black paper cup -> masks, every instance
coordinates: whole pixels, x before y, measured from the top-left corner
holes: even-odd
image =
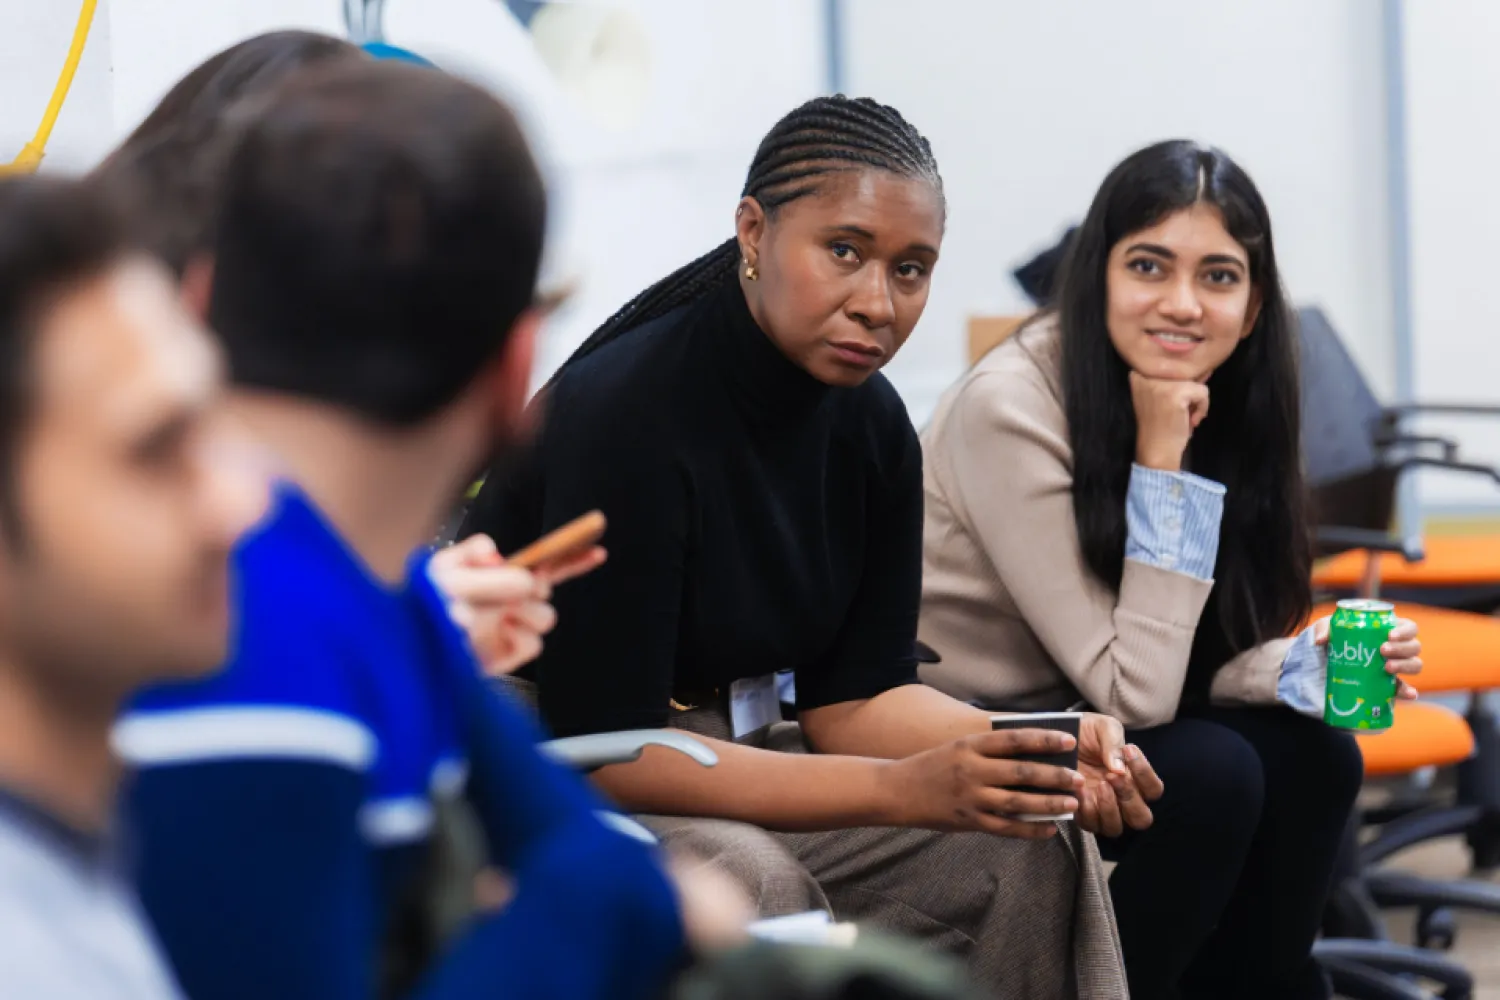
[[[1077,770],[1078,764],[1078,742],[1082,715],[1076,712],[1050,712],[1015,715],[995,715],[991,717],[992,730],[1044,729],[1065,732],[1074,737],[1075,742],[1073,750],[1049,754],[1023,754],[1008,759]],[[1029,814],[1010,817],[1024,822],[1072,821],[1074,813],[1052,815],[1039,815]],[[1077,795],[1060,789],[1025,786],[1007,786],[1011,790],[1024,793],[1044,795]]]

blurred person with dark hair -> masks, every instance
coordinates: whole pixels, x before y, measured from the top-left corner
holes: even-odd
[[[93,176],[112,190],[132,229],[132,238],[161,258],[181,280],[194,260],[202,264],[210,254],[222,174],[237,137],[268,93],[298,72],[338,61],[384,59],[431,65],[407,51],[376,43],[359,48],[341,39],[308,31],[284,30],[265,33],[235,44],[206,59],[176,83],[122,144],[97,167]],[[465,544],[443,549],[434,557],[433,575],[441,590],[453,599],[451,610],[469,633],[488,673],[504,674],[534,657],[542,645],[536,622],[550,619],[531,599],[531,581],[509,573],[494,573],[499,555],[480,538]],[[601,554],[596,551],[551,574],[551,584],[595,567]],[[189,282],[196,293],[190,304],[204,314],[207,281]]]
[[[1053,304],[1058,274],[1068,251],[1077,232],[1077,226],[1069,226],[1056,243],[1041,251],[1013,270],[1011,274],[1025,295],[1039,308],[1045,308]]]
[[[0,582],[0,996],[77,1000],[164,1000],[180,993],[120,871],[111,820],[118,767],[110,749],[110,731],[122,703],[145,684],[206,674],[225,658],[230,632],[230,554],[237,537],[265,510],[265,485],[226,417],[220,352],[198,322],[181,307],[170,275],[158,263],[130,249],[102,196],[77,182],[29,178],[0,180]]]
[[[298,30],[281,30],[258,35],[233,45],[209,57],[178,81],[128,137],[94,170],[94,177],[118,186],[137,239],[181,276],[193,255],[202,251],[209,240],[223,158],[232,145],[226,138],[240,121],[232,112],[237,104],[268,92],[297,71],[335,61],[367,58],[356,45],[332,36]]]
[[[228,349],[239,413],[285,463],[273,517],[240,551],[243,619],[238,650],[221,676],[153,691],[120,726],[118,743],[141,770],[129,801],[142,838],[141,896],[194,1000],[490,996],[646,997],[662,989],[693,928],[649,847],[617,831],[584,780],[539,756],[537,726],[483,679],[420,550],[479,465],[519,435],[539,320],[533,297],[543,243],[545,196],[537,167],[511,112],[483,91],[431,69],[370,60],[317,68],[288,79],[250,121],[227,162],[209,256],[185,272],[188,298],[206,303],[210,322]],[[474,914],[474,875],[489,863],[506,871],[514,892],[499,913]],[[537,633],[551,626],[546,583],[518,568],[494,568],[524,586]]]

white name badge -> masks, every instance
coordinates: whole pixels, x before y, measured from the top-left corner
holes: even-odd
[[[781,720],[780,706],[775,675],[770,674],[759,677],[743,679],[733,682],[730,689],[730,708],[733,738],[738,739]]]

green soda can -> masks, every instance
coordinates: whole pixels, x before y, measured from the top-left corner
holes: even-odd
[[[1333,727],[1363,731],[1384,731],[1393,724],[1393,704],[1397,689],[1397,679],[1385,671],[1385,658],[1379,653],[1395,622],[1393,604],[1375,600],[1340,600],[1331,620],[1327,656],[1325,723]]]

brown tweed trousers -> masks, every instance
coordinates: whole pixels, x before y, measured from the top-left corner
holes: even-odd
[[[1129,996],[1105,873],[1094,839],[1071,823],[1060,824],[1060,834],[1044,842],[1013,840],[980,833],[947,833],[895,828],[863,828],[814,833],[772,833],[751,825],[725,820],[639,816],[669,850],[688,852],[727,872],[747,888],[764,917],[824,909],[842,921],[860,922],[911,938],[963,958],[975,982],[1003,1000],[1120,1000]],[[673,714],[673,727],[723,740],[731,739],[728,717],[717,709],[698,708]],[[773,751],[807,753],[797,724],[781,723],[743,740]]]

